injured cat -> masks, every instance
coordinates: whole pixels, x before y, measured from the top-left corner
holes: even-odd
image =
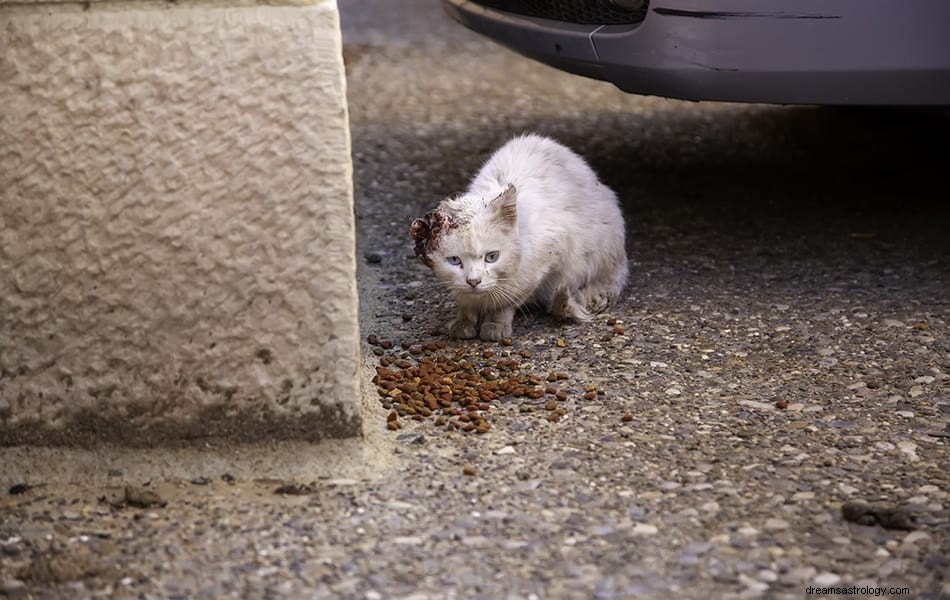
[[[537,304],[557,317],[586,321],[618,300],[628,277],[624,222],[615,193],[601,182],[583,158],[555,141],[532,133],[513,138],[494,153],[477,174],[464,194],[443,200],[435,209],[410,224],[410,236],[415,242],[415,252],[453,294],[458,313],[449,326],[449,334],[456,338],[497,340],[511,336],[514,312],[525,304]]]

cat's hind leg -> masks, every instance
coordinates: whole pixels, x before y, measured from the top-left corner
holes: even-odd
[[[484,340],[497,341],[511,336],[512,332],[512,322],[514,314],[514,307],[508,307],[485,315],[480,328],[479,337]]]
[[[592,314],[601,313],[620,299],[628,276],[627,263],[624,261],[616,267],[610,276],[589,285],[578,292],[581,304]]]
[[[593,315],[585,308],[584,303],[579,301],[566,287],[562,287],[553,296],[549,312],[556,317],[566,319],[573,319],[579,321],[590,321]]]

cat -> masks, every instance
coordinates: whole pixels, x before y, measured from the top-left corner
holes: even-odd
[[[498,340],[511,337],[514,311],[527,304],[538,304],[556,317],[586,322],[619,299],[628,277],[624,221],[615,193],[601,182],[586,161],[570,149],[549,138],[534,134],[526,134],[513,138],[497,150],[474,177],[466,193],[442,201],[435,209],[412,221],[409,235],[415,243],[415,253],[452,292],[458,312],[447,328],[452,338]]]

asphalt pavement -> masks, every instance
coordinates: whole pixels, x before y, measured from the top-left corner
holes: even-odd
[[[222,473],[196,473],[193,481],[133,482],[134,488],[35,488],[7,496],[0,526],[0,593],[10,597],[249,598],[802,598],[813,589],[843,588],[853,597],[930,598],[950,598],[950,214],[946,178],[950,118],[912,111],[694,103],[626,95],[608,85],[555,71],[504,50],[448,21],[435,1],[341,0],[354,163],[364,361],[368,374],[364,431],[386,459],[384,466],[362,475],[312,481],[233,480]],[[453,305],[430,272],[413,256],[407,225],[446,195],[458,192],[496,146],[524,130],[550,135],[580,153],[622,198],[632,278],[621,303],[590,324],[563,323],[531,310],[516,315],[513,337],[505,343],[450,340],[443,333]],[[454,391],[451,401],[428,409],[399,399],[431,375]],[[516,395],[492,396],[503,381]]]

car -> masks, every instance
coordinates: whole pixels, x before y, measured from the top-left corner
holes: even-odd
[[[442,0],[446,12],[458,22],[526,56],[565,71],[610,82],[626,92],[683,99],[794,104],[910,106],[950,106],[950,0]]]

